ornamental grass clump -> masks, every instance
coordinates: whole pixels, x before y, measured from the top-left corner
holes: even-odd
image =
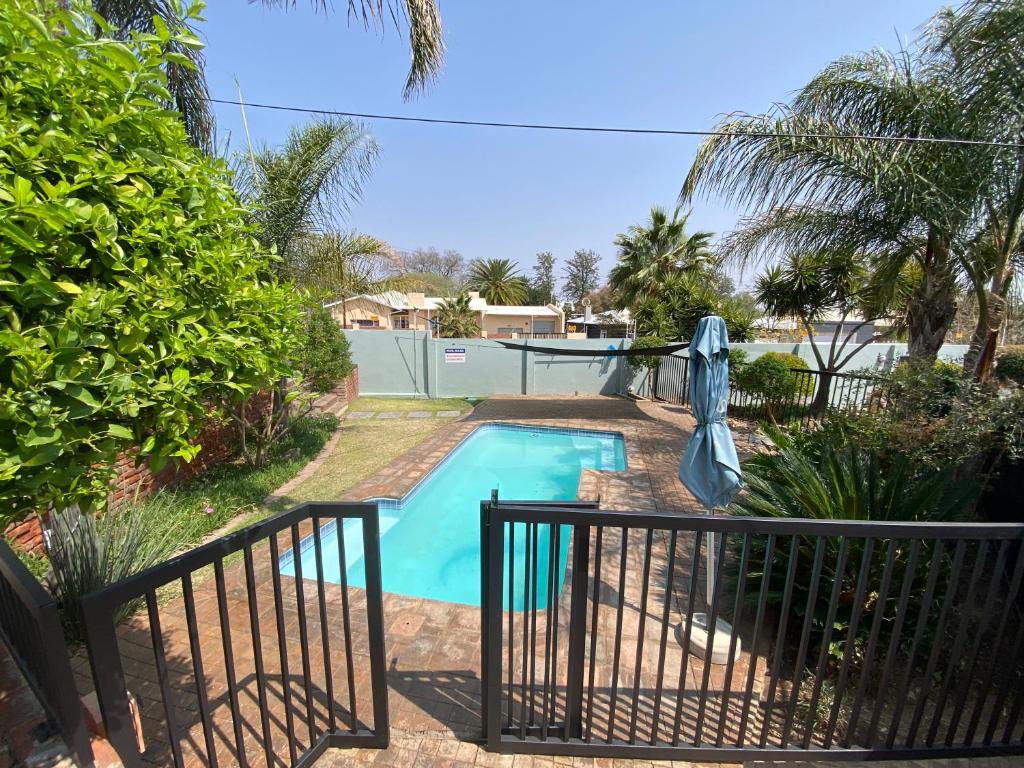
[[[179,539],[172,499],[160,494],[144,502],[137,500],[97,517],[74,506],[50,514],[46,540],[46,547],[50,565],[48,583],[58,603],[66,637],[73,642],[84,640],[84,624],[81,606],[82,597],[105,586],[119,581],[163,561],[177,549]],[[115,622],[119,622],[139,609],[140,601],[130,601],[119,606],[114,615]]]

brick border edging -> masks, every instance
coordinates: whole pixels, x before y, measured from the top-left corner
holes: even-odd
[[[264,498],[261,503],[265,506],[270,506],[285,499],[288,494],[313,474],[327,459],[333,452],[341,438],[344,415],[348,409],[347,403],[338,413],[339,421],[338,426],[316,456],[301,469],[291,478]]]

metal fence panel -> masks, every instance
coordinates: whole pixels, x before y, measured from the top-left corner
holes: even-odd
[[[329,747],[387,747],[389,736],[377,504],[368,503],[308,503],[197,548],[85,597],[83,603],[90,661],[108,737],[127,767],[142,765],[129,700],[129,691],[143,693],[142,729],[151,753],[165,748],[176,767],[196,761],[215,767],[222,764],[310,765]],[[115,627],[114,612],[120,605],[141,600],[147,619],[143,628],[141,616]],[[366,589],[349,585],[348,574],[358,560],[364,570]],[[148,706],[151,697],[160,705]]]
[[[642,514],[494,503],[482,509],[486,596],[483,647],[486,743],[494,751],[685,760],[860,760],[1024,754],[1024,619],[1021,609],[1024,574],[1024,525],[833,521]],[[709,589],[706,557],[711,547],[717,555]]]
[[[5,542],[0,541],[0,635],[46,712],[52,725],[59,731],[78,762],[83,765],[91,764],[93,757],[87,728],[82,713],[56,603]]]

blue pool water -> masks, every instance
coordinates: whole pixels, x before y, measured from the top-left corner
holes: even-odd
[[[620,471],[626,468],[624,440],[618,433],[524,427],[516,425],[484,425],[473,432],[402,500],[380,500],[380,542],[383,589],[388,592],[473,605],[480,604],[480,502],[490,497],[491,489],[498,488],[500,498],[527,500],[575,500],[582,469]],[[344,528],[346,569],[349,584],[365,587],[361,522],[349,519]],[[336,533],[333,522],[322,528],[322,554],[325,579],[335,583],[341,582]],[[546,608],[547,562],[550,543],[548,526],[540,526],[537,544],[540,563],[537,608]],[[518,524],[515,531],[516,609],[521,609],[525,527]],[[316,577],[315,551],[311,536],[302,543],[301,567],[304,578]],[[560,588],[570,539],[566,531],[559,535],[558,583]],[[281,573],[294,576],[295,568],[291,551],[281,557]]]

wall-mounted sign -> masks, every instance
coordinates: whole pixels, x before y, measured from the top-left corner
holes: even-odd
[[[465,363],[466,359],[466,348],[445,348],[444,351],[446,363]]]

